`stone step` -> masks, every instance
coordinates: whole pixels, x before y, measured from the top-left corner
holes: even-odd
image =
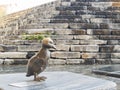
[[[83,64],[84,63],[84,59],[65,59],[67,60],[61,59],[50,59],[49,62],[50,65],[63,65],[67,64],[70,65],[74,65]]]
[[[80,57],[80,53],[78,52],[61,52],[55,51],[57,52],[52,52],[51,54],[51,58],[58,59],[79,59]]]
[[[5,52],[5,51],[8,52],[16,52],[17,50],[17,46],[15,45],[2,45],[1,43],[0,47],[0,51]]]
[[[120,40],[120,36],[118,35],[101,35],[100,34],[99,39],[104,40]]]
[[[80,51],[85,52],[99,52],[99,46],[97,45],[71,45],[71,51],[74,52],[80,52],[78,51],[82,52]]]
[[[70,29],[109,29],[109,27],[113,28],[114,29],[111,25],[110,27],[107,23],[99,23],[101,24],[93,23],[70,23],[69,25]]]
[[[77,2],[71,2],[71,6],[91,6],[91,4],[87,2],[81,2],[75,1]]]
[[[63,29],[68,28],[68,24],[67,23],[61,24],[63,23],[49,23],[47,24],[39,24],[35,25],[37,24],[33,25],[35,24],[31,24],[24,26],[22,26],[21,29],[33,29],[46,28],[52,28],[50,29],[54,28],[56,29],[59,28],[65,28]]]
[[[20,59],[24,58],[23,59],[27,58],[27,54],[29,53],[25,52],[0,52],[0,58],[7,59],[15,59],[15,58],[17,59],[22,58]]]
[[[33,45],[40,44],[42,42],[38,40],[23,40],[19,39],[21,40],[10,40],[11,44],[16,45]]]
[[[51,59],[47,62],[49,62],[49,65],[65,65],[66,64],[66,60],[62,59]]]
[[[104,15],[106,14],[101,15],[97,14],[99,15],[91,14],[83,13],[83,15],[60,15],[53,17],[56,19],[73,19],[80,18],[84,19],[87,18],[102,18],[113,19],[117,19],[118,17],[118,15],[111,15],[113,14],[109,15],[110,14]],[[81,14],[81,13],[80,12],[80,14]]]
[[[62,6],[62,7],[56,7],[56,9],[58,11],[72,10],[73,11],[73,10],[76,11],[77,10],[103,11],[103,10],[112,11],[115,10],[116,7],[113,8],[111,8],[112,7],[112,4],[111,3],[110,4],[107,2],[104,4],[104,2],[102,2],[101,4],[95,3],[93,4],[93,6],[68,6],[67,8],[66,6]],[[119,10],[119,7],[116,8]],[[105,6],[107,4],[108,6]],[[105,7],[103,7],[103,4]],[[108,8],[106,9],[106,7]],[[96,8],[96,7],[98,7]],[[107,3],[108,3],[108,4]],[[97,4],[97,5],[96,4]],[[102,4],[102,5],[101,4]],[[101,5],[101,6],[100,5]]]
[[[69,18],[64,19],[60,19],[58,18],[50,20],[51,23],[89,23],[87,22],[96,23],[120,23],[120,19],[116,19],[106,18],[108,19],[104,18],[90,18],[89,16],[87,17],[82,16],[83,18],[82,20],[82,18],[68,19]]]
[[[0,59],[0,65],[26,65],[28,61],[28,59]]]
[[[18,47],[18,52],[24,52],[35,51],[39,51],[42,45],[41,46],[41,42],[40,44],[36,44],[26,45],[20,45],[16,46]]]

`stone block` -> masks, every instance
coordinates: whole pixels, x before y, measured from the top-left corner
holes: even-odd
[[[37,44],[41,44],[41,41],[37,40],[12,40],[13,44],[18,45],[27,45],[34,44],[32,45]]]
[[[102,30],[93,30],[93,34],[96,35],[110,35],[111,33],[111,31],[106,29]]]
[[[81,40],[90,40],[95,39],[99,39],[99,37],[98,36],[90,35],[74,35],[74,39]]]
[[[33,44],[34,45],[30,44],[32,45],[18,45],[18,51],[24,51],[22,52],[31,51],[39,51],[41,47],[41,44],[35,44],[37,45]]]
[[[5,45],[4,48],[5,51],[8,52],[16,52],[17,50],[18,49],[16,45]]]
[[[116,52],[120,52],[120,45],[114,45],[113,51]]]
[[[111,53],[111,57],[114,59],[120,59],[120,53]]]
[[[64,45],[64,43],[62,43],[61,45],[56,45],[56,48],[57,48],[56,50],[58,50],[58,51],[69,51],[70,48],[70,45]],[[63,45],[62,45],[63,44]]]
[[[72,40],[73,39],[73,35],[51,35],[51,38],[54,40]]]
[[[111,57],[111,53],[99,53],[97,56],[97,58],[102,59],[110,59]]]
[[[26,58],[27,54],[27,52],[0,52],[0,58],[8,58],[6,59],[12,58],[10,59],[15,58]]]
[[[2,45],[0,45],[0,52],[6,51],[4,49],[4,46]]]
[[[119,40],[108,40],[108,44],[111,45],[115,45],[119,44]]]
[[[110,53],[114,51],[113,50],[114,46],[112,45],[104,45],[99,47],[101,53],[102,52],[106,52]]]
[[[71,51],[78,52],[78,51],[89,52],[98,52],[99,50],[99,46],[97,45],[71,45]]]
[[[14,59],[5,59],[3,62],[4,65],[12,65],[14,63]]]
[[[118,23],[111,23],[113,24],[109,24],[109,28],[111,29],[115,29],[119,30],[120,28],[120,24]],[[114,18],[114,17],[113,16],[113,18]]]
[[[46,32],[53,33],[54,31],[54,29],[48,29],[50,28],[46,29],[42,28],[44,29],[23,29],[25,33],[32,34],[33,34],[46,33]]]
[[[120,31],[119,30],[115,30],[110,32],[112,33],[110,34],[115,35],[120,35]]]
[[[68,11],[60,11],[59,15],[70,15],[68,16],[72,15],[75,15],[76,11],[66,10]]]
[[[13,65],[26,65],[28,61],[28,59],[14,59],[14,63],[11,64]]]
[[[71,58],[80,58],[80,53],[78,52],[60,52],[56,51],[58,52],[52,52],[51,55],[52,58],[60,58],[64,59]]]
[[[66,44],[68,45],[74,44],[76,44],[74,45],[79,44],[79,40],[54,40],[54,43],[58,45],[61,44],[67,45]]]
[[[120,36],[116,35],[100,35],[100,39],[107,40],[120,40]]]
[[[2,65],[4,61],[4,59],[0,59],[0,65]]]
[[[107,8],[112,6],[112,2],[102,2],[96,3],[98,2],[92,2],[92,7],[101,8],[101,10],[105,10]]]
[[[96,24],[91,23],[93,24],[90,23],[70,23],[69,26],[71,29],[98,29],[98,25]],[[89,21],[88,20],[88,22],[89,22]]]
[[[72,34],[79,35],[86,35],[87,33],[87,31],[85,30],[80,29],[82,30],[72,30]]]
[[[83,59],[94,58],[98,57],[97,56],[97,53],[82,53],[81,56]]]
[[[81,24],[71,23],[69,25],[70,28],[75,29],[81,29],[82,28]]]
[[[111,59],[112,64],[120,64],[120,59]]]
[[[79,40],[79,44],[82,45],[98,45],[107,44],[107,40]]]
[[[72,34],[72,30],[68,29],[63,29],[65,30],[58,29],[60,30],[56,30],[54,31],[55,35],[61,35],[61,34],[63,35],[66,34],[64,35],[68,34]]]
[[[66,62],[66,64],[70,65],[70,64],[74,65],[79,64],[83,64],[84,62],[84,60],[82,59],[67,59]]]
[[[120,7],[120,2],[113,2],[112,5],[114,7]]]
[[[63,1],[65,2],[61,2],[61,5],[64,6],[70,6],[71,4],[71,2],[67,2]]]
[[[49,62],[50,65],[65,65],[66,64],[66,60],[60,59],[50,59]]]

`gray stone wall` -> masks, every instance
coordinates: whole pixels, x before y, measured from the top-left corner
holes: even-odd
[[[120,11],[120,1],[118,0],[58,0],[58,1],[32,8],[31,12],[30,12],[23,16],[13,21],[12,21],[6,25],[6,28],[0,30],[0,34],[4,37],[0,37],[2,41],[0,42],[5,45],[0,45],[0,52],[1,50],[0,59],[0,63],[4,64],[8,63],[9,64],[26,64],[27,60],[32,56],[39,50],[41,46],[41,42],[37,40],[22,40],[22,36],[25,32],[26,35],[40,34],[38,33],[48,32],[50,33],[50,37],[54,40],[55,44],[56,44],[57,50],[50,50],[51,52],[51,58],[49,63],[52,64],[105,64],[109,64],[120,63]]]

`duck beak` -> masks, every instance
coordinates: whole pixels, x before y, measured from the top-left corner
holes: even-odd
[[[52,48],[57,49],[55,45],[52,45]]]

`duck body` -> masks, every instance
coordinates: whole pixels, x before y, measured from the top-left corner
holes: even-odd
[[[37,81],[43,80],[47,78],[45,77],[39,77],[38,74],[39,74],[45,70],[48,64],[48,61],[50,57],[50,53],[49,48],[53,48],[56,49],[56,48],[53,43],[53,42],[50,38],[46,38],[44,39],[43,39],[42,43],[42,47],[38,53],[31,58],[30,59],[28,62],[27,67],[27,72],[26,76],[28,77],[34,75],[34,80]]]

